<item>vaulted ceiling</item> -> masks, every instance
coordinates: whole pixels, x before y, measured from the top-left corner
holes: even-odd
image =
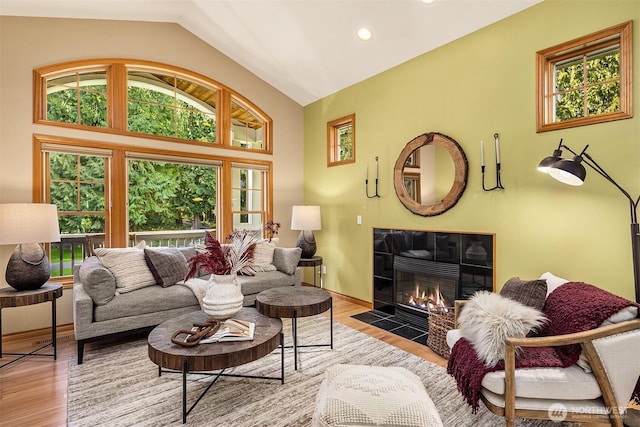
[[[543,0],[433,0],[429,3],[421,0],[0,0],[0,15],[170,22],[177,23],[252,72],[303,106],[509,16],[538,3]],[[355,33],[364,26],[373,33],[369,41],[360,40]]]

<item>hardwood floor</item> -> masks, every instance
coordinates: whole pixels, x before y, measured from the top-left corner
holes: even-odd
[[[47,357],[29,357],[0,369],[0,426],[66,426],[67,408],[67,379],[69,360],[76,352],[76,344],[73,334],[73,325],[58,326],[58,337],[57,360]],[[442,366],[446,366],[446,360],[435,354],[427,347],[366,324],[351,318],[352,315],[367,311],[367,308],[338,295],[334,297],[334,320]],[[50,341],[50,328],[36,331],[11,335],[3,338],[3,352],[28,352]],[[85,354],[99,347],[112,344],[99,343],[85,345]],[[0,360],[0,365],[10,361],[14,357],[6,356]],[[52,352],[50,347],[43,352]]]

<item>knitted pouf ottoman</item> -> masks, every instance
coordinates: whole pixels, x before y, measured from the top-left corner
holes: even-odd
[[[316,405],[312,422],[312,427],[361,426],[416,427],[442,427],[442,422],[436,408],[426,391],[419,377],[404,368],[338,364],[328,368],[316,399]]]

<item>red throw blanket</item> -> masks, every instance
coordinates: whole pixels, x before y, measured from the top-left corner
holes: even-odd
[[[596,328],[605,320],[625,307],[640,305],[588,284],[580,282],[570,282],[558,287],[548,296],[543,311],[550,321],[536,336],[552,336],[580,332]],[[466,338],[462,338],[453,346],[448,363],[447,372],[456,379],[458,389],[472,408],[474,414],[477,411],[482,380],[487,373],[504,369],[504,361],[500,361],[495,367],[489,367],[479,360],[472,344]],[[556,347],[523,348],[516,360],[516,368],[549,367],[568,367],[576,363],[581,351],[580,344]]]

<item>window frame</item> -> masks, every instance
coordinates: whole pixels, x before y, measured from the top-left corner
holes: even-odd
[[[550,131],[626,119],[633,117],[632,85],[632,68],[633,64],[632,55],[632,20],[624,23],[536,52],[536,133]],[[557,122],[554,117],[554,98],[553,94],[555,86],[554,77],[555,65],[573,55],[580,55],[584,56],[602,49],[605,44],[616,44],[615,40],[619,43],[620,53],[620,110],[616,112],[593,115]]]
[[[243,158],[216,156],[206,154],[151,148],[106,142],[48,135],[34,134],[32,143],[33,155],[33,189],[32,198],[35,203],[46,202],[49,182],[45,165],[48,151],[58,151],[54,149],[59,145],[61,151],[73,153],[75,148],[80,153],[90,153],[90,150],[111,150],[108,179],[105,183],[108,187],[109,202],[106,207],[108,219],[105,232],[107,236],[106,245],[113,247],[127,247],[129,242],[129,223],[127,213],[127,205],[128,191],[112,191],[117,188],[126,188],[128,180],[127,174],[129,161],[133,155],[137,158],[148,156],[148,160],[157,160],[162,156],[185,160],[192,160],[194,164],[206,162],[219,163],[220,171],[218,186],[218,214],[216,231],[218,239],[222,240],[231,233],[233,226],[233,216],[231,194],[231,167],[238,164],[264,171],[263,192],[263,226],[269,221],[273,220],[273,162],[268,160],[248,160]],[[72,284],[71,276],[62,276],[50,279],[59,283]]]
[[[355,163],[356,157],[356,119],[355,113],[334,120],[327,123],[327,166],[334,166],[346,164]],[[340,142],[339,133],[341,128],[351,125],[352,133],[352,140],[351,144],[352,148],[352,155],[350,159],[340,160]]]
[[[255,153],[272,154],[272,119],[261,109],[239,93],[216,81],[193,71],[170,65],[151,61],[127,59],[89,59],[55,64],[34,69],[33,74],[34,88],[33,123],[116,134],[209,147],[214,147]],[[144,134],[128,130],[127,113],[128,109],[127,82],[129,70],[171,74],[215,91],[217,96],[216,107],[216,142],[212,143],[151,134]],[[68,74],[100,69],[106,70],[107,90],[107,128],[96,127],[72,123],[47,120],[47,80]],[[231,132],[231,99],[263,122],[263,149],[257,149],[232,145]]]

